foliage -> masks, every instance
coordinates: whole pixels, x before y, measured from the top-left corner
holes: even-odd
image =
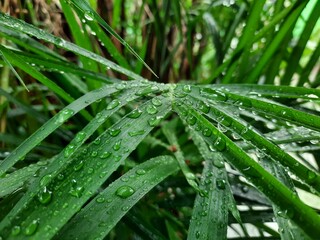
[[[137,1],[107,1],[61,0],[51,2],[51,8],[61,9],[61,15],[43,11],[50,20],[53,14],[59,22],[52,22],[56,36],[50,33],[48,26],[42,26],[37,4],[49,9],[49,2],[18,1],[28,9],[28,14],[16,11],[16,17],[0,12],[1,98],[0,136],[2,143],[0,166],[0,239],[225,239],[230,238],[245,239],[254,238],[253,229],[259,239],[316,239],[320,234],[319,202],[320,182],[319,170],[320,128],[319,106],[320,100],[319,58],[320,52],[318,19],[320,10],[320,1],[190,1],[151,0]],[[108,6],[113,11],[105,11]]]

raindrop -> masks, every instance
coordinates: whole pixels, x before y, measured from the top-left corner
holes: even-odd
[[[134,136],[143,135],[145,132],[145,130],[136,130],[138,131],[134,131],[128,132],[129,136],[134,137]]]
[[[121,131],[121,129],[120,128],[116,128],[114,129],[109,129],[108,132],[110,136],[114,137],[119,135]]]
[[[315,140],[310,140],[310,143],[313,144],[318,144],[319,142],[319,140],[317,139],[313,139]]]
[[[109,103],[107,107],[107,110],[111,110],[115,108],[120,105],[120,101],[116,99],[115,99]]]
[[[220,152],[225,150],[226,148],[226,143],[224,139],[220,137],[218,137],[214,144],[214,148],[218,151],[220,151]]]
[[[57,124],[61,124],[71,117],[74,113],[74,111],[70,109],[65,109],[61,111],[58,114],[58,116],[55,122]]]
[[[141,116],[142,112],[140,109],[136,109],[134,110],[127,115],[128,119],[129,118],[135,119]]]
[[[99,145],[101,143],[101,139],[100,138],[96,138],[98,139],[95,139],[93,143],[96,145]]]
[[[223,168],[224,166],[224,161],[222,159],[218,158],[214,158],[213,161],[213,165],[218,168]]]
[[[14,237],[15,236],[19,235],[21,231],[21,227],[16,225],[16,226],[13,227],[11,233]]]
[[[94,17],[93,13],[89,11],[86,11],[84,14],[85,19],[89,21],[93,21]]]
[[[50,174],[46,174],[48,175],[44,175],[41,179],[40,182],[40,186],[45,186],[51,181],[52,177],[52,175]]]
[[[98,152],[96,151],[92,151],[91,155],[92,157],[96,157],[98,154]]]
[[[160,89],[156,86],[149,86],[145,88],[136,92],[135,95],[138,96],[147,96],[149,94],[159,90]]]
[[[118,142],[117,140],[113,146],[113,149],[114,151],[118,151],[121,147],[121,140],[118,140]]]
[[[38,227],[39,222],[37,221],[39,220],[33,220],[26,228],[24,232],[25,235],[29,236],[33,235],[36,231]]]
[[[74,166],[73,167],[74,171],[78,171],[82,169],[81,168],[84,166],[84,162],[82,160]]]
[[[183,91],[187,93],[190,93],[192,90],[190,85],[184,85],[183,87]]]
[[[197,118],[195,116],[191,115],[189,115],[187,119],[187,123],[192,126],[195,125],[196,121],[197,123]]]
[[[224,179],[216,179],[216,184],[217,188],[221,189],[225,189],[226,187],[226,183]]]
[[[202,132],[203,135],[207,137],[210,137],[212,135],[212,131],[208,128],[204,128]]]
[[[141,175],[147,174],[145,173],[147,172],[143,169],[138,169],[137,171],[136,169],[136,174]]]
[[[75,186],[77,187],[73,187],[69,192],[72,196],[79,198],[81,197],[84,190],[85,189],[81,186]]]
[[[158,117],[153,117],[148,120],[148,122],[149,126],[154,127],[156,126],[161,122],[162,118],[161,116],[156,116]]]
[[[123,185],[125,186],[122,186],[117,189],[115,194],[121,198],[125,199],[129,197],[135,193],[135,190],[131,187],[127,185]]]
[[[105,202],[105,198],[103,197],[98,197],[96,200],[97,203],[101,203]]]
[[[52,197],[52,193],[53,192],[49,191],[45,186],[41,192],[39,192],[38,197],[39,202],[45,205],[49,203],[51,201]]]
[[[70,144],[65,148],[64,153],[64,157],[67,158],[74,153],[75,149],[75,146],[72,144]]]
[[[123,212],[124,211],[128,211],[129,207],[127,206],[125,206],[121,208]]]
[[[209,113],[210,109],[210,107],[208,105],[201,101],[199,101],[198,106],[199,110],[206,114]]]
[[[101,159],[105,159],[111,156],[112,153],[108,151],[104,151],[106,152],[103,152],[100,156]]]
[[[153,98],[151,101],[154,106],[161,106],[162,105],[162,101],[158,98]]]
[[[310,170],[308,172],[308,180],[310,181],[314,180],[317,176],[316,173]]]
[[[158,111],[158,110],[155,106],[151,105],[149,105],[146,110],[148,114],[152,115],[157,113]]]
[[[82,131],[78,132],[75,138],[76,143],[77,142],[81,142],[85,139],[86,135],[86,133],[84,132],[80,132]]]

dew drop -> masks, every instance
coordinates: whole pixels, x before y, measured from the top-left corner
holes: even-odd
[[[153,117],[148,120],[148,122],[149,126],[154,127],[156,126],[161,122],[162,118],[161,116],[156,116],[158,117]]]
[[[19,235],[21,231],[21,227],[16,225],[16,226],[13,227],[11,233],[14,237],[15,236]]]
[[[104,151],[106,152],[103,152],[100,156],[101,159],[105,159],[110,157],[112,153],[108,151]]]
[[[75,149],[75,146],[72,144],[70,144],[65,148],[64,153],[64,157],[67,158],[74,153]]]
[[[316,173],[310,170],[308,172],[308,180],[310,181],[314,180],[317,176]]]
[[[98,152],[96,151],[92,151],[91,155],[92,157],[96,157],[98,154]]]
[[[151,101],[154,106],[161,106],[162,105],[162,101],[158,98],[153,98]]]
[[[84,163],[82,160],[74,166],[73,167],[74,171],[78,171],[82,169],[84,165]]]
[[[216,184],[217,188],[221,189],[225,189],[226,187],[226,183],[224,179],[218,179],[220,178],[216,179]]]
[[[125,186],[122,186],[117,189],[115,194],[121,198],[125,199],[129,197],[135,193],[135,190],[131,187],[127,185],[123,185]]]
[[[44,205],[48,204],[51,201],[52,197],[52,193],[53,192],[49,191],[45,186],[40,193],[39,191],[38,198],[39,202]]]
[[[72,187],[72,189],[68,192],[73,196],[79,198],[81,197],[84,190],[85,189],[81,186],[74,186],[76,187]]]
[[[189,93],[193,90],[191,90],[191,86],[189,85],[184,85],[183,87],[183,91],[187,93]]]
[[[46,174],[48,175],[44,175],[41,179],[40,182],[40,186],[45,186],[51,181],[52,177],[52,175],[50,174]]]
[[[101,139],[100,138],[96,138],[98,139],[95,139],[93,143],[96,145],[99,145],[101,143]]]
[[[220,137],[218,137],[214,144],[214,148],[218,151],[220,151],[220,152],[225,150],[226,148],[226,143],[224,139]]]
[[[93,21],[94,17],[93,13],[89,11],[86,11],[84,14],[85,19],[89,21]]]
[[[107,107],[108,110],[112,110],[113,109],[120,105],[120,101],[116,99],[115,99],[109,103]]]
[[[81,142],[85,139],[86,135],[86,133],[84,132],[78,132],[75,138],[76,143],[77,142]]]
[[[113,129],[109,129],[108,132],[110,136],[115,137],[119,135],[121,131],[121,129],[119,128],[115,128]]]
[[[65,109],[61,111],[58,114],[58,116],[55,122],[57,124],[61,124],[71,117],[74,113],[74,111],[70,109]]]
[[[155,106],[151,105],[149,105],[146,110],[148,114],[152,115],[157,113],[158,111],[158,110]]]
[[[142,175],[146,174],[146,171],[143,169],[140,169],[136,170],[136,172],[137,175]]]
[[[222,168],[226,165],[224,165],[224,161],[222,159],[218,158],[214,158],[213,161],[213,165],[218,168]]]
[[[197,123],[197,118],[195,116],[191,115],[189,115],[187,119],[187,123],[192,126],[195,125],[196,121]]]
[[[202,134],[206,137],[210,137],[212,135],[212,131],[208,128],[204,128],[202,132]]]
[[[117,140],[113,146],[113,149],[114,151],[118,151],[121,147],[121,140],[118,140],[118,142]]]
[[[199,110],[206,114],[209,113],[210,109],[210,106],[209,106],[203,102],[201,100],[198,104],[198,106]]]
[[[33,220],[26,228],[24,232],[25,235],[29,236],[33,235],[36,231],[38,227],[39,223],[38,220]]]
[[[135,119],[141,116],[142,112],[140,109],[135,109],[127,115],[128,118]]]
[[[96,200],[97,203],[101,203],[105,202],[105,198],[103,197],[98,197]]]
[[[145,132],[145,130],[136,130],[138,131],[134,131],[128,132],[128,135],[132,137],[140,135],[143,135]]]

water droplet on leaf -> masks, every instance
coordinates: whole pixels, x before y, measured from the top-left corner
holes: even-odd
[[[115,194],[120,197],[124,199],[129,197],[135,193],[135,191],[132,187],[125,185],[123,186],[122,186],[117,189]]]

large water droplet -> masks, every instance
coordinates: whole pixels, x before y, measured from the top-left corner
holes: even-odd
[[[11,231],[11,233],[14,237],[15,236],[19,235],[21,231],[21,227],[16,225],[16,226],[13,227]]]
[[[197,123],[197,118],[195,116],[191,115],[189,115],[187,119],[187,123],[192,126],[195,125],[196,121]]]
[[[73,166],[74,171],[78,171],[82,169],[84,165],[84,161],[81,160],[80,162]]]
[[[142,175],[146,174],[146,171],[143,169],[140,169],[136,170],[136,172],[137,175]]]
[[[98,139],[95,139],[93,143],[96,145],[99,145],[101,142],[101,138],[96,138]]]
[[[104,151],[106,152],[103,152],[100,156],[101,159],[105,159],[111,156],[112,153],[108,151]]]
[[[212,135],[212,131],[208,128],[204,128],[202,132],[203,135],[207,137],[210,137]]]
[[[183,87],[183,91],[187,93],[190,93],[192,90],[190,85],[184,85]]]
[[[138,131],[134,131],[128,132],[129,136],[134,137],[134,136],[143,135],[145,132],[145,130],[136,130]]]
[[[118,136],[120,134],[121,130],[120,128],[117,128],[113,129],[109,129],[108,132],[112,137]]]
[[[210,106],[201,101],[199,101],[198,106],[199,110],[206,114],[209,113],[210,109]]]
[[[64,153],[64,157],[67,158],[72,154],[73,154],[75,150],[75,146],[72,144],[70,144],[65,148]]]
[[[214,148],[218,151],[224,151],[226,148],[226,143],[224,139],[220,137],[218,137],[214,144]]]
[[[224,165],[224,161],[222,159],[218,158],[214,158],[213,161],[213,165],[218,168],[222,168],[226,165]]]
[[[120,197],[124,199],[129,197],[135,193],[135,190],[131,187],[127,185],[123,185],[125,186],[122,186],[117,189],[115,194]]]
[[[80,132],[82,131],[78,132],[75,138],[76,143],[77,142],[81,142],[85,139],[86,135],[86,133],[84,132]]]
[[[74,186],[76,187],[72,187],[72,189],[68,192],[73,196],[79,198],[81,197],[84,190],[84,187],[80,186]]]
[[[157,113],[158,111],[158,110],[155,106],[151,105],[149,105],[146,110],[148,114],[152,115]]]
[[[25,235],[29,236],[33,235],[36,231],[38,227],[39,223],[38,220],[33,220],[26,228],[24,232]]]
[[[61,124],[71,117],[74,113],[74,111],[70,109],[65,109],[63,110],[58,113],[58,118],[57,116],[56,122],[57,124]]]
[[[221,189],[225,189],[226,187],[226,183],[224,179],[216,179],[216,184],[217,188]]]
[[[39,192],[38,197],[39,202],[45,205],[49,203],[51,201],[52,197],[52,192],[50,191],[45,187],[42,189],[43,190]]]
[[[157,117],[153,117],[148,120],[148,122],[149,126],[154,127],[156,126],[161,122],[162,118],[161,116],[155,116]]]
[[[40,182],[40,186],[45,186],[51,181],[52,177],[52,175],[50,174],[46,174],[48,175],[44,175],[41,179]]]
[[[96,200],[97,203],[101,203],[105,202],[105,198],[103,197],[98,197]]]
[[[162,105],[162,101],[158,98],[154,98],[151,100],[153,105],[156,106],[161,106]]]
[[[308,180],[310,181],[314,180],[317,176],[316,173],[310,170],[308,172]]]
[[[147,96],[149,94],[159,90],[160,89],[156,86],[149,86],[145,88],[136,92],[135,95],[140,96]]]
[[[118,142],[117,140],[113,146],[113,149],[114,151],[118,151],[121,147],[121,140],[118,140]]]
[[[93,21],[94,17],[94,14],[92,12],[88,11],[87,10],[84,14],[85,19],[89,21]]]
[[[135,118],[141,117],[139,116],[143,113],[142,112],[140,109],[136,109],[134,110],[127,115],[128,118],[137,119]]]
[[[107,107],[108,110],[112,110],[113,109],[120,105],[120,101],[116,99],[115,99],[109,103]]]

